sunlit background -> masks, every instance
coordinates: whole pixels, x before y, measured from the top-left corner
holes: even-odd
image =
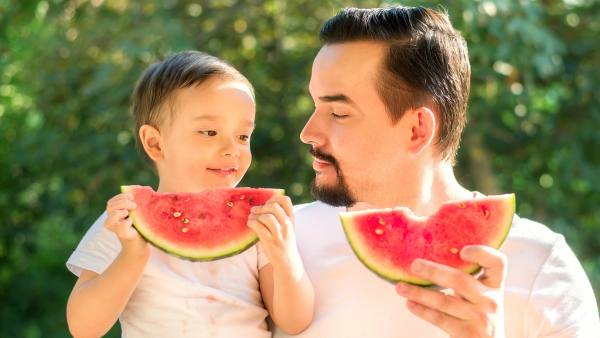
[[[107,199],[118,192],[119,184],[156,184],[156,177],[136,151],[128,105],[134,82],[144,68],[172,52],[193,49],[205,51],[228,60],[245,74],[256,87],[258,104],[257,127],[252,143],[254,162],[243,185],[285,188],[296,203],[311,200],[307,187],[313,175],[307,148],[297,137],[313,107],[307,91],[311,63],[319,47],[318,31],[322,23],[344,6],[374,7],[391,2],[367,1],[237,1],[233,0],[209,1],[38,1],[0,0],[0,249],[0,337],[66,337],[65,301],[75,279],[63,265],[87,228],[103,210]],[[444,4],[454,24],[467,38],[473,71],[470,116],[456,169],[462,184],[485,193],[516,192],[519,215],[543,222],[564,236],[582,262],[597,294],[600,290],[600,50],[600,3],[592,0],[498,1],[451,0]],[[440,8],[437,1],[403,1],[404,6],[419,4]],[[108,336],[118,337],[118,326]]]

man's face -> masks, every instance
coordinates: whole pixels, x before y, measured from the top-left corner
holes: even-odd
[[[396,183],[403,174],[403,169],[408,161],[406,150],[410,138],[409,134],[410,128],[401,118],[396,124],[392,122],[385,107],[376,90],[376,81],[384,54],[384,45],[373,42],[352,42],[326,45],[318,53],[313,65],[309,90],[315,104],[315,110],[299,136],[302,141],[310,145],[313,158],[313,167],[316,173],[312,189],[316,198],[329,204],[350,206],[359,201],[368,202],[373,195],[385,190],[386,182],[391,179]]]

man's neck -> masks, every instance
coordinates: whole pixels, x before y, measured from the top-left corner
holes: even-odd
[[[414,201],[415,205],[413,210],[416,214],[425,216],[433,214],[440,208],[443,203],[454,200],[468,199],[473,197],[473,193],[461,185],[456,179],[452,166],[448,162],[444,162],[432,169],[431,180],[424,184],[420,193],[420,198]]]
[[[440,208],[443,203],[454,200],[473,198],[473,193],[461,186],[455,178],[452,166],[446,162],[442,162],[432,166],[428,166],[417,171],[411,175],[403,175],[402,180],[395,182],[386,181],[385,185],[366,193],[363,197],[364,201],[349,209],[352,210],[365,209],[365,207],[372,208],[385,208],[399,206],[405,206],[410,208],[416,215],[427,216],[433,214]]]

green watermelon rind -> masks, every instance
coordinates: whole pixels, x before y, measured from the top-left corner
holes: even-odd
[[[198,254],[198,250],[188,251],[172,246],[167,242],[161,242],[160,239],[153,235],[144,224],[143,220],[137,215],[135,211],[130,211],[130,216],[132,219],[133,226],[143,238],[157,248],[169,254],[189,261],[198,262],[204,262],[213,261],[237,255],[245,251],[258,242],[259,238],[254,234],[245,240],[235,243],[235,242],[224,248],[219,251],[212,251],[208,250],[204,253]],[[284,189],[269,189],[275,194],[284,195],[285,191]],[[121,191],[125,193],[129,192],[129,186],[121,186]]]
[[[353,251],[358,259],[370,270],[381,278],[389,282],[394,284],[402,282],[423,287],[436,287],[436,285],[430,281],[418,278],[414,278],[410,275],[402,273],[398,274],[394,271],[390,273],[379,268],[376,263],[370,261],[358,247],[358,236],[355,236],[350,229],[354,227],[353,215],[367,214],[375,211],[371,210],[353,211],[340,213],[340,217],[345,235]],[[510,203],[510,212],[506,212],[506,219],[502,221],[504,230],[500,234],[497,240],[487,244],[496,249],[500,249],[508,235],[511,227],[513,218],[516,210],[516,200],[514,194],[506,194],[506,203]],[[478,274],[482,268],[477,264],[472,264],[462,270],[472,275]]]

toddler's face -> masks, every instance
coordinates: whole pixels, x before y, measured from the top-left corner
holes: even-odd
[[[162,184],[166,180],[172,190],[189,191],[198,191],[206,188],[233,187],[237,185],[247,170],[251,161],[250,138],[254,128],[255,110],[255,103],[249,88],[242,82],[229,79],[213,78],[197,86],[177,90],[163,108],[166,118],[161,128],[162,150],[164,155],[158,166]]]

